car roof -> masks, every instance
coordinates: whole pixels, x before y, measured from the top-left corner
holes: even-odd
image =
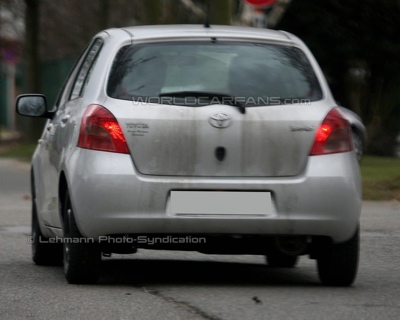
[[[295,36],[287,32],[267,29],[247,27],[212,25],[208,28],[203,25],[185,25],[163,25],[135,26],[116,29],[109,29],[105,31],[110,35],[119,31],[122,30],[129,34],[134,42],[136,40],[155,39],[188,38],[198,39],[208,37],[239,39],[270,40],[268,41],[276,42],[295,43],[300,45],[301,41]]]

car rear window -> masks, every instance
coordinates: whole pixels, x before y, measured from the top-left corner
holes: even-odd
[[[109,96],[116,99],[131,100],[164,104],[190,105],[197,106],[202,103],[210,104],[210,102],[199,98],[203,92],[205,97],[210,98],[214,93],[236,99],[246,106],[259,106],[294,103],[320,100],[323,96],[318,80],[310,63],[301,49],[290,46],[257,43],[223,42],[196,42],[162,43],[135,45],[131,45],[121,48],[114,60],[107,87],[107,92]]]

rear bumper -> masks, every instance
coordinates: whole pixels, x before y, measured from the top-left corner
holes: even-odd
[[[173,234],[290,235],[328,236],[335,242],[342,242],[350,239],[358,226],[361,209],[361,183],[358,165],[353,153],[345,153],[310,157],[305,171],[302,176],[286,178],[178,178],[165,176],[143,176],[136,171],[129,155],[106,153],[81,149],[77,149],[71,157],[67,174],[75,217],[82,235],[96,239],[102,236],[120,234]],[[236,215],[212,216],[206,215],[190,216],[170,214],[169,205],[171,190],[219,190],[242,191],[267,191],[271,193],[273,211],[266,216]]]

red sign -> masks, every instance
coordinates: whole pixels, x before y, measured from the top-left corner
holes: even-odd
[[[265,7],[274,6],[272,5],[276,4],[277,0],[243,0],[246,2],[252,5],[260,7]]]

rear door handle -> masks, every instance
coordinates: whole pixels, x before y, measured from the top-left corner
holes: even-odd
[[[67,123],[70,117],[70,115],[67,115],[61,118],[61,122],[65,124],[66,123]]]

